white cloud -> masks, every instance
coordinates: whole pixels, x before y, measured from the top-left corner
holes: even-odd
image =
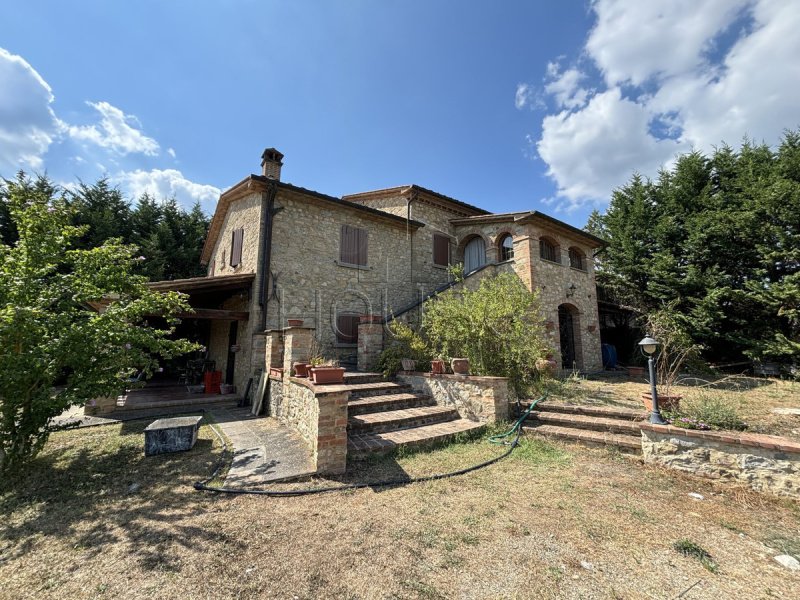
[[[73,139],[90,142],[98,146],[110,149],[120,154],[140,153],[150,156],[158,155],[159,144],[153,139],[144,135],[140,129],[141,125],[133,115],[126,115],[123,111],[107,102],[102,101],[95,103],[87,101],[87,105],[91,106],[100,114],[101,118],[99,125],[76,126],[69,126],[69,134]]]
[[[800,93],[800,35],[800,4],[775,0],[709,0],[705,2],[618,0],[596,0],[592,5],[598,21],[589,36],[582,58],[587,69],[561,71],[558,61],[547,64],[546,89],[562,112],[545,116],[536,148],[558,188],[558,195],[572,207],[584,202],[608,201],[613,188],[627,181],[634,172],[653,177],[661,165],[668,164],[675,154],[696,148],[707,152],[724,141],[735,146],[744,136],[771,144],[778,142],[783,129],[800,127],[800,105],[795,101]],[[605,80],[584,95],[581,85],[593,65]]]
[[[172,158],[176,158],[176,153],[174,149],[170,147],[170,148],[167,149],[167,152]]]
[[[42,158],[53,141],[57,138],[62,127],[51,106],[54,99],[50,86],[30,64],[21,57],[0,47],[0,131],[0,175],[8,177],[21,168],[41,170],[43,163]]]
[[[598,20],[588,39],[586,49],[604,75],[608,86],[628,82],[638,86],[652,77],[665,77],[690,71],[702,65],[705,52],[711,48],[715,36],[731,25],[739,13],[751,0],[596,0],[592,6]]]
[[[614,187],[624,184],[630,177],[635,164],[641,172],[654,173],[678,152],[687,148],[672,140],[657,140],[648,134],[649,114],[643,106],[622,97],[618,87],[595,95],[584,109],[576,112],[564,111],[556,115],[549,115],[544,119],[542,135],[537,145],[538,154],[548,165],[547,174],[557,183],[559,195],[574,205],[586,199],[604,198]]]
[[[523,83],[518,83],[515,98],[515,107],[519,110],[523,109],[529,102],[533,96],[533,88],[529,84]]]
[[[549,63],[547,71],[551,81],[545,85],[545,92],[553,96],[558,106],[564,108],[577,108],[584,105],[590,92],[579,84],[586,76],[574,67],[561,72],[557,63]]]
[[[222,190],[212,185],[195,183],[185,178],[180,171],[173,169],[154,169],[149,171],[138,170],[119,173],[111,179],[126,191],[128,196],[135,200],[145,192],[158,199],[175,197],[179,203],[188,208],[196,202],[200,202],[201,206],[208,212],[212,212]]]

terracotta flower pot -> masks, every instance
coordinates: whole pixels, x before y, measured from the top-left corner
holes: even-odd
[[[450,364],[454,374],[463,375],[469,375],[469,359],[465,358],[452,358]]]
[[[658,399],[659,409],[671,411],[678,410],[680,405],[681,395],[676,395],[662,394],[658,393]],[[641,394],[641,397],[646,410],[652,411],[653,406],[651,393],[646,392]]]
[[[535,367],[538,372],[542,374],[553,375],[557,369],[557,365],[556,361],[551,358],[544,358],[536,360]]]
[[[279,378],[283,378],[283,375],[284,369],[282,368],[271,367],[269,373],[270,376]]]
[[[321,366],[308,368],[309,375],[313,383],[318,385],[325,384],[340,384],[344,382],[344,377],[345,369],[341,367]]]
[[[296,362],[293,364],[294,374],[295,377],[309,377],[309,363],[305,362]]]
[[[431,374],[443,374],[445,371],[445,365],[444,361],[439,359],[431,360]]]
[[[288,319],[287,322],[289,327],[299,327],[303,326],[305,320],[301,319]]]

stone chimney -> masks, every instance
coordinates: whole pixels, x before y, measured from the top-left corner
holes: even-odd
[[[261,164],[263,176],[271,179],[280,180],[282,161],[284,155],[275,148],[268,148],[263,151]]]

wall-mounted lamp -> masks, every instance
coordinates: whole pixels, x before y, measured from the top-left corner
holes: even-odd
[[[577,289],[577,288],[574,283],[573,283],[568,286],[566,293],[566,297],[573,297]]]

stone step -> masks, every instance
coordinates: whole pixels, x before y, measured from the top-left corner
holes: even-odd
[[[416,447],[440,443],[445,441],[460,433],[474,432],[483,428],[484,424],[466,419],[457,419],[451,421],[407,429],[378,433],[351,433],[348,437],[348,456],[358,458],[374,454],[387,453],[401,446]]]
[[[535,410],[540,411],[565,413],[601,417],[633,421],[641,421],[647,419],[647,412],[643,410],[638,410],[605,406],[568,404],[552,402],[542,402],[537,405]],[[526,407],[530,404],[523,401],[521,406]]]
[[[611,432],[632,435],[640,435],[640,429],[639,422],[634,421],[576,414],[570,414],[542,411],[532,411],[525,423],[543,422],[541,423],[570,427],[576,429],[582,429]]]
[[[455,420],[459,418],[458,411],[454,407],[434,406],[426,406],[358,415],[350,417],[348,421],[348,428],[351,433],[376,433],[393,431],[403,429],[420,427],[436,423]]]
[[[366,383],[374,383],[383,382],[385,379],[381,373],[365,372],[349,371],[344,373],[344,380],[345,384]]]
[[[164,405],[157,405],[150,407],[138,407],[135,409],[130,409],[118,408],[114,411],[95,415],[98,417],[105,419],[119,420],[123,421],[160,416],[166,416],[174,414],[184,414],[196,411],[200,412],[223,408],[231,409],[238,407],[238,400],[225,399],[211,402],[183,403]]]
[[[410,391],[412,387],[410,385],[384,381],[382,382],[345,384],[344,389],[350,392],[350,399],[353,400],[366,397],[402,393]]]
[[[632,435],[623,435],[614,433],[572,428],[553,425],[538,425],[534,426],[523,426],[523,431],[527,433],[533,433],[550,437],[593,445],[615,446],[627,452],[641,453],[641,437]]]
[[[390,394],[366,397],[349,401],[348,406],[348,415],[353,416],[384,411],[435,405],[435,403],[431,397],[420,394],[412,393],[400,393],[398,394]]]

